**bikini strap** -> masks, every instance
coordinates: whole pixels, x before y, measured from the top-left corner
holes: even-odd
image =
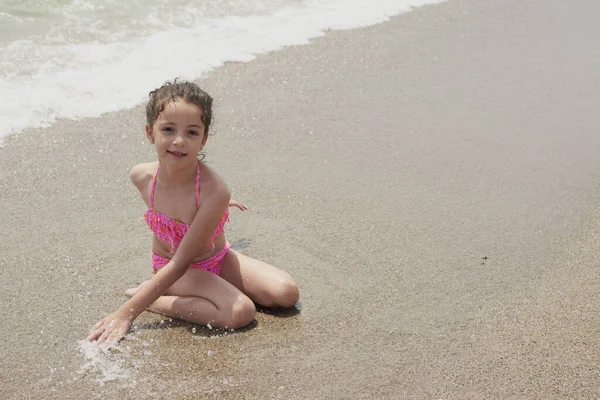
[[[159,172],[160,164],[159,164],[156,170],[156,172],[152,181],[149,199],[151,209],[152,208],[154,208],[154,196],[155,188],[157,177]]]
[[[198,165],[196,179],[196,206],[198,206],[199,202],[200,184],[200,161],[198,161]]]

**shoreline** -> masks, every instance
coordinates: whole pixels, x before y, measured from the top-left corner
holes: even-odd
[[[189,17],[197,22],[190,25],[191,20],[181,21],[181,10],[171,9],[158,29],[151,17],[142,11],[131,23],[146,24],[147,30],[139,36],[134,32],[129,32],[127,40],[121,40],[124,32],[119,31],[123,26],[119,24],[101,34],[97,31],[88,37],[91,42],[76,40],[88,24],[79,19],[88,19],[77,7],[69,11],[59,7],[52,12],[58,16],[66,12],[70,15],[68,24],[57,24],[68,31],[81,52],[100,53],[103,60],[112,60],[107,64],[95,63],[79,58],[63,47],[45,42],[36,30],[27,29],[26,24],[36,25],[35,21],[29,21],[19,29],[11,30],[18,35],[24,33],[25,37],[9,42],[8,47],[21,41],[21,48],[41,47],[34,51],[15,52],[10,58],[20,61],[29,73],[0,81],[0,85],[11,100],[0,112],[0,146],[4,137],[24,129],[52,125],[56,118],[95,118],[102,114],[135,107],[135,103],[143,103],[147,82],[155,80],[159,76],[181,75],[189,79],[196,78],[229,62],[248,62],[265,53],[277,51],[286,47],[306,44],[332,30],[345,30],[374,25],[386,21],[389,17],[411,11],[416,7],[405,4],[416,0],[403,0],[399,2],[382,1],[371,4],[368,13],[360,12],[364,5],[359,2],[330,1],[326,4],[270,4],[254,5],[256,14],[231,15],[224,18],[200,16],[204,12],[197,10],[188,10]],[[145,52],[150,48],[171,48],[170,63],[147,63]],[[0,75],[10,77],[12,69],[19,70],[18,65],[8,62],[0,70]],[[418,0],[416,8],[445,0]],[[28,56],[42,52],[47,55],[45,64],[41,67],[43,60]],[[236,14],[234,3],[219,7],[227,14],[227,10]],[[64,69],[65,63],[55,63],[57,59],[69,60],[68,64],[78,67]],[[110,12],[103,17],[109,26],[113,16]],[[33,71],[39,68],[52,72],[41,75]],[[45,11],[31,19],[44,19]],[[211,12],[198,4],[200,10]],[[113,44],[114,35],[120,38]],[[153,82],[157,87],[163,82]],[[139,20],[149,17],[152,21]],[[61,35],[60,29],[54,33]]]

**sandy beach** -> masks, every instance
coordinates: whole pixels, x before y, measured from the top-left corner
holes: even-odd
[[[452,0],[402,14],[381,25],[346,31],[332,31],[311,43],[260,56],[248,63],[230,63],[207,74],[199,83],[216,98],[215,124],[205,160],[227,180],[235,198],[250,206],[249,212],[234,211],[226,232],[235,249],[290,271],[301,288],[300,304],[289,311],[262,310],[248,330],[224,333],[144,312],[125,341],[108,355],[99,355],[82,342],[91,326],[126,300],[123,291],[149,278],[150,233],[143,220],[144,205],[127,179],[134,163],[155,160],[154,149],[145,141],[143,106],[82,121],[61,120],[46,129],[32,129],[7,138],[0,152],[0,215],[3,250],[0,259],[0,399],[176,398],[263,399],[591,399],[600,397],[600,134],[600,49],[599,1]]]

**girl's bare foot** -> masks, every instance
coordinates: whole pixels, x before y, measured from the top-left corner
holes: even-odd
[[[125,295],[131,298],[132,297],[140,290],[145,286],[146,286],[149,281],[149,280],[142,282],[138,287],[134,288],[127,289],[125,292]]]

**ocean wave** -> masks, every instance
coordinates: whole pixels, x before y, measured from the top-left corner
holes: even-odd
[[[323,1],[311,0],[292,7],[280,7],[262,15],[228,15],[224,17],[197,17],[185,27],[168,27],[145,36],[130,36],[117,32],[118,38],[105,38],[101,40],[69,41],[69,34],[56,35],[44,44],[30,39],[0,47],[0,60],[10,60],[0,65],[0,90],[5,100],[0,109],[0,138],[27,128],[48,126],[58,118],[77,119],[132,107],[144,101],[149,89],[174,76],[194,79],[226,62],[248,62],[259,54],[277,50],[286,46],[303,44],[331,29],[348,29],[375,24],[387,20],[390,16],[409,11],[414,7],[442,1],[438,0],[381,0],[377,1],[357,0],[333,0]],[[148,13],[146,19],[157,18],[154,14]],[[158,56],[161,60],[149,63]]]

